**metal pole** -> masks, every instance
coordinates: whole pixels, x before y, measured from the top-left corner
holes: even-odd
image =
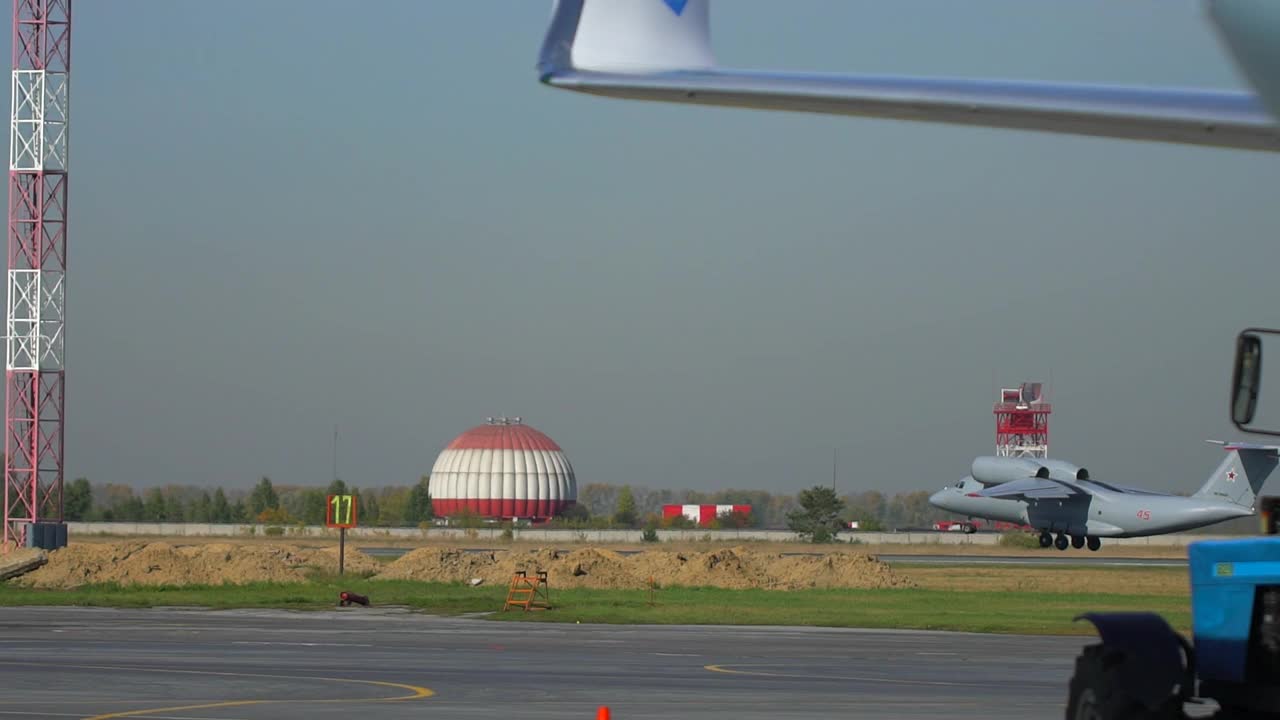
[[[345,544],[346,527],[340,528],[340,541],[339,564],[339,574],[340,576],[344,574]]]

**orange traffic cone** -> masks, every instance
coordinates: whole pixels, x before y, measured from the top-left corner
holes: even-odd
[[[610,709],[606,706],[600,706],[597,711],[596,720],[610,720]]]

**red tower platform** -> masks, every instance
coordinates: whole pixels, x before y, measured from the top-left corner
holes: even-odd
[[[996,455],[1004,457],[1026,457],[1045,458],[1048,453],[1049,432],[1048,421],[1052,409],[1050,404],[1044,401],[1041,383],[1022,383],[1019,387],[1001,389],[1000,396],[993,409],[996,422]]]

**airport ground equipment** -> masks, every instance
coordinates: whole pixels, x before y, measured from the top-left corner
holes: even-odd
[[[1077,661],[1069,689],[1066,720],[1159,719],[1185,718],[1184,704],[1213,700],[1221,708],[1212,716],[1220,720],[1251,718],[1280,718],[1280,537],[1275,534],[1280,497],[1261,497],[1259,505],[1265,536],[1238,539],[1201,541],[1189,545],[1193,637],[1188,642],[1155,613],[1089,613],[1080,617],[1094,623],[1102,642],[1085,647]]]
[[[348,591],[341,591],[339,594],[339,606],[344,607],[348,607],[354,604],[366,607],[370,605],[369,597]]]
[[[537,570],[532,578],[525,570],[517,570],[512,577],[507,598],[504,604],[503,612],[513,607],[523,608],[526,612],[533,609],[550,609],[551,605],[549,597],[548,574],[546,570]]]

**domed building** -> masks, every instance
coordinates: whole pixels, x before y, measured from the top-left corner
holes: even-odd
[[[573,470],[563,450],[549,437],[517,418],[489,418],[485,424],[474,427],[458,436],[439,454],[430,474],[429,485],[434,512],[444,517],[468,509],[486,518],[528,518],[541,521],[555,516],[576,502],[576,483]]]

